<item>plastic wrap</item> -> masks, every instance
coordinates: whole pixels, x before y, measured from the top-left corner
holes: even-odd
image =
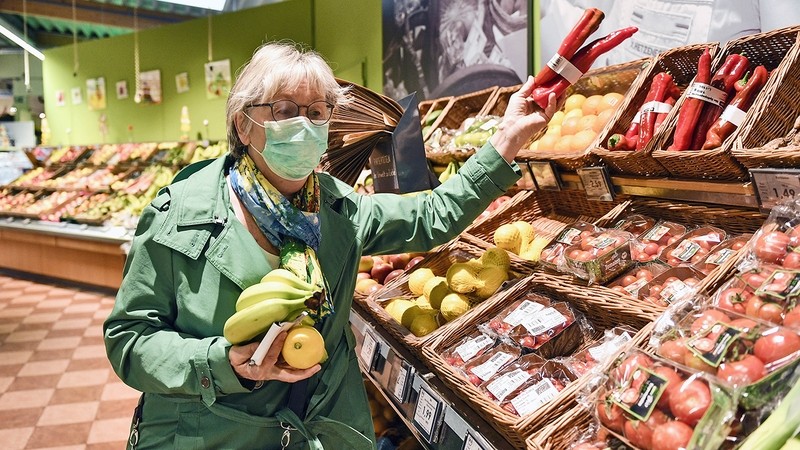
[[[589,284],[604,283],[628,269],[633,263],[631,256],[631,242],[634,236],[628,232],[611,229],[590,233],[582,233],[580,242],[565,248],[564,264],[558,270],[564,273],[571,273],[578,278],[584,280]]]
[[[655,226],[656,220],[647,216],[639,214],[633,214],[621,219],[614,224],[613,228],[631,233],[633,236],[638,237]]]
[[[495,338],[479,331],[475,331],[454,345],[443,350],[442,355],[443,359],[451,366],[457,369],[463,369],[465,365],[475,358],[483,355],[496,346],[497,342]]]
[[[719,244],[725,239],[726,235],[725,231],[715,227],[709,226],[702,226],[688,232],[683,235],[680,239],[664,248],[658,258],[673,267],[684,264],[697,265],[709,254],[712,248]]]
[[[610,283],[608,287],[622,294],[635,298],[639,298],[639,291],[657,276],[669,269],[669,266],[659,261],[655,261],[647,263],[638,263],[632,268],[622,274]]]
[[[704,275],[696,269],[690,266],[680,266],[678,267],[673,267],[659,274],[643,287],[639,291],[639,298],[656,305],[665,307],[677,303],[689,300],[697,294],[697,288]]]
[[[537,374],[547,361],[535,354],[530,354],[519,357],[518,359],[507,365],[493,376],[480,385],[480,389],[490,399],[498,404],[513,397],[523,390],[529,380]]]
[[[576,378],[568,369],[559,363],[548,361],[534,372],[530,368],[528,372],[531,376],[521,387],[518,391],[507,396],[505,400],[500,403],[500,407],[512,414],[523,417],[532,413],[545,404],[557,397],[562,390]]]
[[[739,251],[746,246],[753,234],[746,234],[728,238],[711,249],[709,253],[700,263],[695,265],[700,271],[707,275],[716,268],[724,264],[736,256]]]
[[[792,199],[779,204],[772,209],[769,216],[762,227],[756,232],[746,248],[746,253],[741,268],[743,272],[761,264],[771,264],[780,265],[787,269],[794,270],[800,270],[800,199]]]
[[[556,271],[565,264],[564,259],[566,248],[573,245],[580,243],[582,238],[591,234],[600,232],[600,228],[586,222],[577,222],[568,226],[558,235],[559,236],[543,249],[540,256],[539,263],[550,270]]]
[[[581,376],[587,373],[597,371],[603,370],[604,366],[612,360],[621,349],[625,348],[626,344],[632,340],[636,333],[635,329],[625,326],[621,326],[605,330],[602,338],[588,346],[584,349],[568,357],[562,359],[561,361],[571,372],[577,376]]]
[[[655,226],[646,232],[639,236],[636,242],[632,247],[632,256],[634,260],[641,262],[648,262],[659,258],[662,252],[667,246],[676,242],[687,232],[687,228],[683,225],[677,223],[666,221],[659,221]]]
[[[480,356],[472,358],[469,362],[464,365],[463,372],[468,381],[474,385],[479,386],[496,375],[502,369],[515,361],[521,356],[522,352],[518,346],[510,342],[504,341],[500,341],[498,345],[485,352]]]

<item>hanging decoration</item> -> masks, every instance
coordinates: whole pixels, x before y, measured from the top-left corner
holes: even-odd
[[[208,50],[208,62],[211,62],[213,59],[212,36],[212,15],[210,14],[206,17],[208,17],[208,34],[207,38]]]
[[[134,5],[134,70],[135,74],[134,91],[135,92],[134,99],[135,103],[139,103],[142,101],[141,94],[140,64],[139,57],[139,43],[138,20],[138,7]]]
[[[73,76],[76,77],[79,69],[79,63],[77,41],[77,17],[76,0],[72,0],[72,5],[71,9],[72,15],[73,46]]]
[[[26,90],[26,92],[30,92],[31,88],[30,77],[29,52],[24,50],[23,55],[23,59],[24,83]],[[23,0],[23,37],[25,42],[28,42],[27,21],[27,0]]]

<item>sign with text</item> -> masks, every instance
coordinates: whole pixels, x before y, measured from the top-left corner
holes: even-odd
[[[796,198],[800,192],[800,169],[751,169],[750,174],[761,210],[767,212],[780,202],[792,198]]]
[[[537,187],[537,189],[546,190],[561,190],[562,188],[561,183],[554,165],[551,161],[529,161],[528,165],[530,169]]]
[[[607,168],[603,166],[587,167],[579,169],[577,171],[585,190],[588,199],[602,201],[613,201],[614,197],[614,189]]]

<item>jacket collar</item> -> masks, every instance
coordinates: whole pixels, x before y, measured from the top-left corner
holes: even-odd
[[[224,175],[232,165],[233,160],[226,156],[218,158],[198,171],[196,176],[190,176],[186,178],[185,192],[189,193],[193,199],[207,199],[207,201],[184,201],[180,203],[176,222],[178,226],[187,226],[211,223],[225,224],[228,219],[229,212],[228,207],[229,202],[228,191],[225,187],[225,179]]]

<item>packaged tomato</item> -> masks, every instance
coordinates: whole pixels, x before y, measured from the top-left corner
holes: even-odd
[[[443,350],[442,355],[443,359],[451,366],[457,369],[463,369],[466,363],[492,349],[496,344],[496,339],[480,331],[475,331],[454,345]]]
[[[639,237],[640,235],[654,227],[656,220],[647,216],[639,214],[632,214],[616,222],[612,228],[631,233],[635,237]]]
[[[626,344],[632,340],[636,333],[635,330],[627,326],[620,326],[605,330],[602,338],[593,342],[583,349],[570,356],[560,361],[576,376],[581,376],[589,372],[596,370],[600,370],[606,363],[610,362],[620,349],[624,348]]]
[[[773,207],[768,218],[759,230],[754,235],[746,248],[745,264],[750,267],[762,264],[770,264],[779,265],[791,270],[800,269],[800,199],[789,199]]]
[[[534,351],[544,358],[551,358],[569,354],[581,345],[584,339],[584,335],[581,324],[577,322],[577,316],[570,305],[564,302],[556,302],[549,305],[547,300],[537,301],[538,294],[531,298],[530,294],[524,298],[515,302],[504,310],[484,326],[496,333],[511,339],[527,351]]]
[[[657,260],[649,263],[638,263],[633,267],[619,276],[607,286],[620,293],[634,298],[638,298],[639,291],[657,276],[667,270],[669,266]]]
[[[660,254],[659,259],[674,267],[683,264],[689,264],[694,265],[698,264],[710,253],[711,249],[720,243],[725,239],[726,235],[725,230],[710,226],[702,226],[690,231],[686,233],[678,240],[672,244],[668,245]]]
[[[740,250],[746,246],[753,234],[744,234],[728,238],[711,249],[709,253],[699,264],[695,264],[696,268],[707,275],[716,268],[725,264],[737,255]]]
[[[534,354],[528,354],[520,357],[512,363],[505,366],[491,377],[480,385],[480,390],[486,394],[489,399],[498,403],[502,402],[520,391],[528,380],[532,378],[545,365],[546,360]]]
[[[568,226],[549,244],[542,250],[539,261],[545,268],[556,271],[564,265],[564,259],[565,249],[572,245],[579,244],[584,237],[599,232],[599,228],[589,223],[583,222],[577,222]]]
[[[632,256],[634,260],[641,262],[647,262],[652,261],[658,258],[666,247],[678,241],[680,237],[686,233],[687,229],[684,225],[667,221],[659,221],[655,226],[643,234],[639,236],[637,240],[632,247]]]
[[[580,242],[566,248],[564,260],[566,264],[558,269],[565,273],[571,273],[578,278],[587,281],[588,284],[603,283],[623,272],[633,264],[631,257],[631,242],[634,236],[628,232],[611,229],[589,234],[582,237]]]
[[[665,307],[671,304],[690,299],[697,293],[699,283],[705,277],[700,271],[690,266],[679,266],[670,268],[660,274],[639,290],[639,298],[643,299],[655,305]]]
[[[740,402],[745,409],[760,408],[779,396],[784,388],[794,384],[798,377],[795,369],[800,361],[800,335],[795,331],[714,307],[704,307],[678,320],[676,330],[658,336],[657,353],[663,357],[696,370],[709,373],[725,384],[742,391]]]
[[[516,345],[509,342],[502,341],[497,345],[480,356],[472,358],[469,362],[465,364],[463,371],[469,382],[476,386],[478,386],[490,379],[499,371],[519,358],[521,354],[521,349]]]
[[[595,415],[603,427],[632,447],[642,449],[664,448],[677,449],[718,449],[732,433],[732,423],[736,406],[736,401],[731,391],[712,377],[705,374],[692,371],[682,366],[640,351],[631,351],[620,356],[593,398]]]
[[[553,361],[548,361],[536,372],[519,388],[517,393],[513,393],[507,396],[505,400],[500,403],[500,407],[512,414],[520,417],[524,417],[532,413],[558,396],[560,392],[564,390],[567,385],[574,381],[577,377],[561,364]]]

